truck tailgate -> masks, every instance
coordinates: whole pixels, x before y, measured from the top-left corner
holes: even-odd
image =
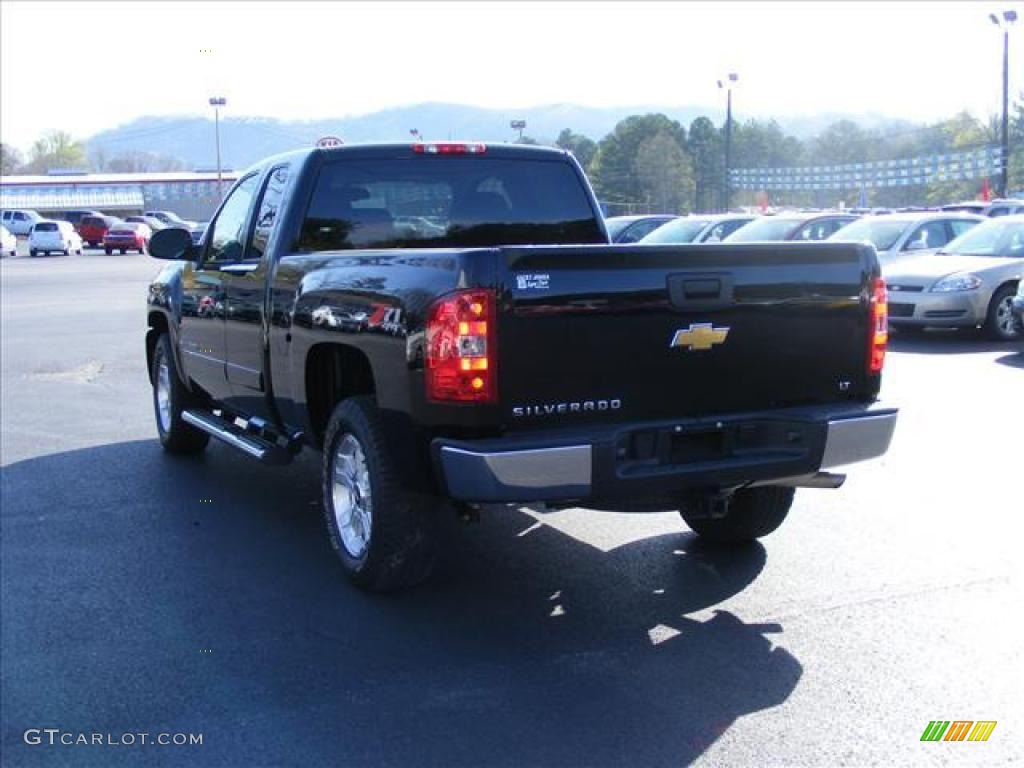
[[[510,429],[534,429],[582,424],[664,419],[788,406],[871,399],[878,391],[878,377],[867,372],[870,285],[880,270],[871,247],[843,242],[727,245],[530,247],[503,249],[504,288],[498,325],[499,397]]]

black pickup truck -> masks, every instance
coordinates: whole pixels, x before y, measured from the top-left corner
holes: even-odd
[[[265,463],[285,463],[305,446],[322,452],[323,508],[330,537],[347,574],[362,587],[381,591],[413,584],[428,575],[436,553],[439,514],[474,515],[484,503],[521,503],[635,511],[677,509],[696,534],[720,542],[742,542],[768,534],[782,524],[798,487],[838,487],[844,477],[822,470],[881,455],[890,443],[897,412],[876,406],[886,346],[886,293],[871,246],[841,243],[672,246],[610,245],[594,194],[573,156],[555,149],[466,143],[419,143],[314,149],[270,158],[244,174],[230,190],[197,246],[185,230],[163,229],[150,240],[150,255],[171,261],[149,287],[146,347],[160,441],[169,452],[202,452],[211,435]]]

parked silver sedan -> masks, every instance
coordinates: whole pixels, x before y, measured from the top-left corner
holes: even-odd
[[[913,257],[940,249],[981,222],[986,221],[986,217],[962,212],[910,212],[868,216],[845,226],[831,236],[829,240],[866,241],[873,244],[883,265],[900,258]]]
[[[951,242],[943,249],[933,254],[883,263],[882,269],[889,291],[889,322],[895,327],[982,327],[996,340],[1012,340],[1019,336],[1012,314],[1012,301],[1024,273],[1024,214],[987,220]]]

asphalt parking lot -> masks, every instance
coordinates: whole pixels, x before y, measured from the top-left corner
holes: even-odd
[[[399,596],[370,597],[348,586],[336,566],[319,518],[317,464],[312,456],[284,468],[263,468],[218,443],[199,458],[166,457],[156,441],[143,353],[145,287],[159,262],[89,250],[84,256],[0,260],[2,291],[2,761],[4,765],[484,766],[857,765],[1000,764],[1024,757],[1020,699],[1024,676],[1018,614],[1024,601],[1021,579],[1024,357],[1017,349],[963,333],[895,337],[887,368],[883,398],[903,409],[894,444],[884,460],[854,468],[840,491],[802,490],[786,525],[759,544],[733,553],[699,545],[674,513],[635,515],[569,510],[546,515],[502,508],[488,511],[479,524],[450,524],[444,557],[432,582]],[[202,733],[202,745],[29,745],[22,736],[32,728],[77,733]],[[922,743],[924,728],[933,720],[998,720],[987,743]]]

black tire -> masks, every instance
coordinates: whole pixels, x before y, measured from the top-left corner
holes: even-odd
[[[30,257],[36,257],[38,253],[38,251],[34,249],[30,249],[29,253]]]
[[[374,398],[367,396],[348,398],[336,406],[331,416],[325,438],[322,468],[323,511],[330,540],[350,580],[361,588],[378,593],[412,586],[426,579],[431,573],[437,552],[437,501],[429,497],[412,493],[402,486],[389,451]],[[343,439],[349,436],[354,438],[362,452],[369,483],[371,504],[369,532],[362,553],[355,554],[346,547],[334,510],[334,475],[335,453]]]
[[[687,525],[702,538],[708,541],[720,543],[745,543],[765,536],[776,530],[785,520],[794,499],[795,489],[790,487],[767,486],[740,490],[733,495],[726,516],[719,518],[702,517],[699,509],[687,506],[680,509],[680,513]]]
[[[112,249],[110,248],[104,248],[106,255],[112,255]]]
[[[1012,314],[1010,310],[1010,303],[1017,290],[1015,286],[1008,285],[1000,288],[994,295],[988,308],[984,328],[989,337],[998,341],[1009,341],[1017,339],[1019,335],[1015,329]]]
[[[126,250],[124,249],[120,249],[119,251],[120,255],[124,255],[126,252]]]
[[[168,334],[164,333],[159,337],[155,346],[151,373],[153,396],[154,413],[160,441],[165,450],[173,453],[186,454],[200,453],[208,445],[210,435],[184,422],[181,417],[181,412],[194,403],[193,399],[182,383],[177,370]],[[168,371],[169,417],[167,425],[162,419],[158,397],[160,368],[166,362]]]

